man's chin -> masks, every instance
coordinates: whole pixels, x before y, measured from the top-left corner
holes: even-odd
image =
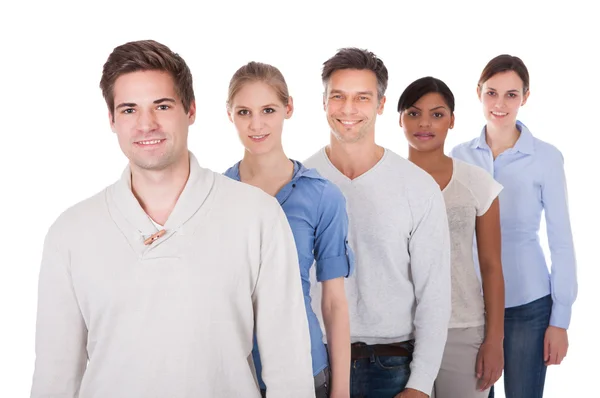
[[[333,134],[337,140],[341,143],[348,144],[352,144],[360,141],[364,136],[360,131],[358,132],[351,132],[345,131],[341,132],[337,131],[334,131]]]
[[[170,167],[174,162],[167,156],[154,156],[150,157],[135,157],[130,159],[130,163],[134,164],[138,169],[149,171],[159,171],[164,170]]]

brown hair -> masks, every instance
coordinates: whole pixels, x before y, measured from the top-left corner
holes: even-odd
[[[496,74],[509,71],[514,71],[519,76],[523,83],[523,93],[527,93],[529,89],[529,73],[523,61],[518,57],[505,54],[496,57],[489,61],[483,70],[479,79],[478,86],[480,87],[488,80]]]
[[[116,47],[110,55],[104,65],[100,86],[104,98],[107,104],[110,114],[114,116],[114,84],[121,75],[138,71],[147,71],[151,70],[168,72],[174,80],[175,90],[182,102],[185,112],[189,111],[191,104],[195,100],[191,71],[182,57],[170,50],[167,46],[152,40],[130,42]]]
[[[252,61],[241,67],[235,72],[231,79],[229,84],[228,95],[226,104],[228,109],[231,109],[232,103],[235,96],[245,84],[255,82],[263,82],[267,84],[275,90],[281,102],[286,106],[289,101],[289,95],[287,83],[279,69],[271,65]]]
[[[385,94],[388,82],[388,72],[382,60],[373,53],[367,50],[351,47],[353,48],[342,48],[332,57],[323,63],[322,78],[322,82],[326,87],[329,82],[331,76],[335,71],[347,69],[364,70],[369,70],[376,74],[378,89],[378,100],[381,100]]]

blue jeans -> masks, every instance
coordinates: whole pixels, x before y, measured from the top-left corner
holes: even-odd
[[[356,359],[351,361],[351,398],[391,398],[402,391],[405,387],[408,381],[410,374],[410,363],[413,357],[401,356],[381,356],[371,355],[371,358]],[[407,345],[407,347],[412,353],[412,345]]]
[[[543,345],[546,330],[549,324],[553,298],[549,295],[524,305],[505,309],[505,322],[504,353],[505,359],[504,380],[505,394],[506,398],[542,398],[543,394],[546,372],[543,356],[544,349]],[[494,391],[492,387],[488,398],[494,398]]]

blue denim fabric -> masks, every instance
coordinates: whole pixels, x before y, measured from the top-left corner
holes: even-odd
[[[388,398],[393,397],[404,389],[409,379],[410,373],[410,363],[413,357],[399,356],[381,356],[371,355],[370,358],[352,360],[351,365],[351,398]],[[405,348],[412,352],[413,350],[413,343],[407,343]]]
[[[505,359],[504,380],[505,394],[506,398],[542,398],[543,394],[546,372],[546,366],[543,359],[545,332],[549,325],[552,306],[552,299],[549,295],[524,305],[505,309],[505,328],[504,351]],[[494,398],[494,391],[492,387],[488,398]]]
[[[316,268],[316,279],[320,282],[351,275],[354,267],[354,254],[348,245],[348,222],[345,197],[335,185],[319,175],[316,170],[306,168],[299,162],[293,160],[294,172],[292,179],[276,194],[276,198],[284,210],[293,234],[298,254],[299,265],[311,343],[311,354],[314,377],[328,366],[328,353],[323,342],[323,335],[319,321],[313,310],[311,303],[309,273],[314,264]],[[254,335],[252,355],[260,388],[265,390],[267,387],[262,379],[262,366],[257,339]],[[240,161],[223,174],[237,181],[241,180],[239,172]]]

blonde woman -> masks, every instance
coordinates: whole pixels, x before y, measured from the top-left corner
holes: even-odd
[[[284,121],[292,116],[293,104],[284,77],[278,69],[270,65],[254,62],[241,67],[231,79],[227,104],[227,112],[238,133],[241,142],[245,149],[243,159],[224,173],[234,179],[260,188],[277,199],[287,216],[296,243],[312,346],[312,358],[316,397],[349,397],[350,359],[349,318],[343,279],[350,275],[353,267],[352,254],[347,244],[348,222],[344,197],[337,187],[322,177],[313,169],[307,169],[300,162],[287,158],[282,146],[282,134]],[[328,345],[324,344],[321,328],[317,318],[311,307],[309,271],[315,262],[317,281],[322,283],[322,310]],[[260,347],[255,342],[253,356],[261,389],[265,392],[265,384],[261,377]],[[296,360],[290,356],[290,362]]]

